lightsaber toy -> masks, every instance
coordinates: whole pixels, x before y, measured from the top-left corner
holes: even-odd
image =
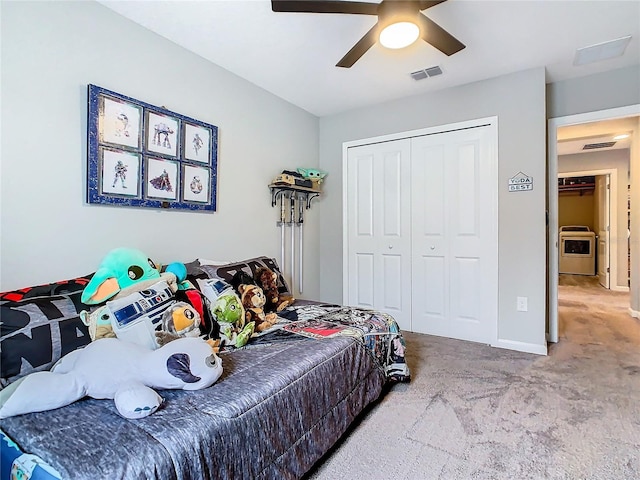
[[[305,193],[299,193],[298,202],[298,220],[297,224],[299,228],[299,293],[303,293],[303,222],[303,218],[305,203]]]
[[[285,271],[285,234],[286,212],[284,196],[284,191],[278,192],[280,203],[280,220],[279,224],[281,232],[281,253],[280,258],[282,271]]]
[[[291,262],[291,286],[295,285],[295,230],[295,198],[296,200],[295,192],[291,191],[289,196],[290,202],[290,214],[291,240],[291,250],[290,254]]]

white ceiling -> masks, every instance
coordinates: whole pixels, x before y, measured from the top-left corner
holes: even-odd
[[[388,50],[376,43],[350,70],[334,66],[376,22],[375,16],[301,13],[273,13],[270,0],[148,1],[99,0],[102,4],[141,25],[317,116],[324,116],[384,101],[433,91],[535,67],[546,66],[547,83],[640,64],[640,1],[583,1],[450,0],[424,11],[426,15],[466,45],[463,51],[448,57],[421,40],[404,50]],[[576,49],[619,38],[632,34],[631,41],[622,57],[577,67],[573,65]],[[444,72],[441,76],[414,81],[409,73],[439,64]]]
[[[558,142],[557,155],[565,155],[579,153],[594,153],[608,150],[625,149],[630,148],[632,137],[620,140],[614,140],[615,136],[623,134],[631,134],[634,130],[638,128],[638,117],[629,117],[625,118],[560,127],[557,133]],[[591,150],[583,150],[584,144],[605,143],[607,142],[615,142],[613,146]]]

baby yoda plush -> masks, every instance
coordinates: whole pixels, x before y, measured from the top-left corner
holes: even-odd
[[[143,253],[138,250],[127,248],[116,248],[108,253],[102,261],[98,269],[83,291],[81,299],[82,303],[93,305],[99,304],[107,301],[124,289],[145,280],[150,280],[155,284],[160,278],[160,273],[155,263]]]
[[[98,399],[114,399],[119,413],[126,418],[141,418],[154,412],[163,401],[152,389],[172,389],[195,390],[206,388],[216,382],[222,373],[222,361],[213,351],[211,345],[201,338],[181,338],[171,342],[156,350],[150,350],[141,346],[115,338],[103,338],[89,344],[85,347],[67,354],[49,371],[33,373],[14,382],[0,392],[0,419],[32,412],[39,412],[66,406],[86,396]]]
[[[303,168],[301,167],[296,170],[306,179],[312,180],[315,186],[319,187],[323,180],[327,176],[327,172],[311,168]]]

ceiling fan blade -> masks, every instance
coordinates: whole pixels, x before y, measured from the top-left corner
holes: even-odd
[[[447,0],[419,0],[419,8],[420,10],[424,10],[432,7],[441,3],[445,2]]]
[[[377,42],[378,24],[377,22],[351,49],[336,65],[338,67],[349,68],[373,46]]]
[[[272,0],[272,11],[279,12],[325,13],[358,14],[376,15],[378,10],[379,4],[354,1],[328,0]]]
[[[465,45],[424,15],[420,14],[418,16],[418,21],[421,32],[421,38],[448,56],[450,56],[465,48]]]

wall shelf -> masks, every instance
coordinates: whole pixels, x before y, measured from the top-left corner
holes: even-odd
[[[589,194],[593,194],[595,188],[595,184],[577,184],[573,185],[558,185],[558,191],[560,195],[565,194],[577,194],[582,195]]]
[[[309,209],[311,205],[312,200],[320,195],[321,191],[313,188],[298,186],[283,184],[270,184],[269,188],[271,192],[271,201],[272,207],[276,205],[278,197],[279,197],[287,192],[291,195],[294,192],[298,192],[300,197],[304,197],[306,204],[306,208]]]
[[[558,179],[558,190],[559,194],[576,194],[580,195],[589,194],[593,194],[595,189],[595,176],[587,176],[585,177],[567,177]]]

